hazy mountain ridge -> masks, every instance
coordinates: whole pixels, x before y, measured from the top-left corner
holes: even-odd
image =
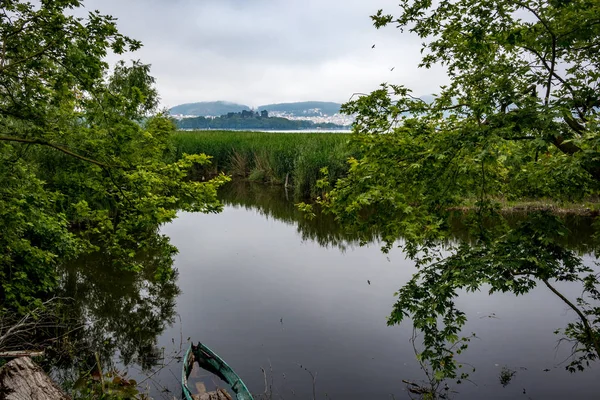
[[[259,106],[255,110],[259,111],[266,110],[270,112],[283,113],[293,116],[304,117],[326,115],[330,116],[338,113],[342,104],[331,102],[307,101],[305,102],[279,103]],[[178,105],[169,110],[171,115],[202,116],[220,116],[232,112],[236,113],[245,110],[249,110],[252,108],[247,105],[224,101],[216,101],[212,102],[197,102]]]
[[[265,110],[278,116],[293,117],[313,117],[332,116],[340,113],[341,104],[333,102],[313,101],[305,101],[301,102],[278,103],[262,105],[258,107],[254,108],[255,111],[260,111]],[[202,117],[210,116],[215,117],[221,116],[230,113],[238,113],[245,110],[254,109],[248,105],[225,101],[208,101],[206,102],[197,102],[178,105],[169,110],[171,115],[195,116]],[[425,95],[420,98],[429,103],[433,102],[434,97],[430,95]]]
[[[171,115],[202,116],[220,116],[232,112],[240,112],[244,110],[251,110],[248,106],[231,102],[223,101],[213,101],[211,102],[198,102],[182,104],[171,108],[169,111]]]

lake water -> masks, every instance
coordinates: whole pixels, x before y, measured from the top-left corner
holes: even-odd
[[[393,399],[410,398],[405,380],[420,383],[426,379],[417,362],[410,339],[413,332],[409,322],[399,326],[387,326],[386,319],[395,301],[394,294],[411,276],[415,268],[398,249],[385,256],[376,242],[360,248],[351,238],[344,237],[328,217],[313,221],[303,221],[281,188],[245,186],[227,189],[223,194],[226,206],[221,214],[211,215],[182,213],[179,218],[162,230],[180,250],[174,262],[179,272],[177,283],[181,291],[176,300],[176,311],[181,317],[162,333],[157,344],[168,349],[187,346],[187,338],[205,343],[231,365],[255,394],[265,391],[265,373],[274,398],[312,398],[313,379],[306,369],[316,376],[315,389],[318,399]],[[480,293],[460,295],[458,303],[470,319],[464,333],[476,332],[477,337],[459,360],[477,369],[466,383],[451,386],[451,399],[529,399],[598,398],[598,364],[582,373],[569,374],[564,367],[570,353],[568,345],[557,346],[559,337],[552,333],[576,317],[545,287],[541,286],[524,296]],[[179,396],[180,363],[174,361],[153,378],[172,392],[160,392],[157,385],[148,385],[155,398]],[[500,374],[504,367],[516,372],[507,386],[500,385]],[[215,380],[195,372],[191,380],[203,380],[208,388]],[[562,290],[573,299],[578,295],[578,288],[564,285]]]

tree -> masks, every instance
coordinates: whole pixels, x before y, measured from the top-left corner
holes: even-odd
[[[392,24],[424,39],[420,67],[428,68],[437,63],[446,68],[451,84],[441,87],[432,104],[415,97],[406,86],[389,85],[344,104],[343,112],[356,115],[352,142],[363,157],[350,160],[349,177],[339,180],[320,202],[347,227],[367,233],[377,230],[386,242],[386,252],[400,236],[405,253],[414,260],[419,270],[400,291],[388,323],[395,324],[411,318],[415,327],[423,333],[423,350],[419,357],[431,365],[437,379],[462,377],[455,356],[466,348],[469,338],[460,336],[467,316],[455,307],[454,299],[459,290],[475,291],[487,286],[491,292],[501,291],[522,294],[542,283],[574,311],[575,320],[561,332],[574,344],[570,370],[581,369],[600,356],[600,320],[598,271],[584,263],[578,254],[564,246],[564,238],[568,233],[559,217],[547,211],[529,213],[521,223],[511,225],[499,205],[505,199],[544,198],[559,202],[577,201],[599,193],[600,173],[600,138],[598,113],[600,105],[600,3],[593,0],[496,0],[490,1],[468,0],[401,0],[398,18],[380,11],[371,18],[378,29]],[[450,240],[448,218],[455,209],[464,209],[472,240],[460,243]],[[560,291],[559,281],[576,281],[582,285],[582,297],[568,300]]]
[[[223,175],[205,183],[188,180],[188,170],[195,164],[209,164],[209,157],[202,155],[186,156],[172,164],[164,163],[165,155],[171,151],[169,138],[176,128],[166,115],[156,111],[158,97],[148,66],[136,61],[129,66],[121,61],[109,75],[109,65],[103,60],[109,51],[118,54],[138,49],[142,43],[118,33],[115,18],[93,11],[85,18],[73,17],[71,10],[82,6],[80,0],[43,0],[36,5],[16,0],[1,0],[0,7],[0,224],[3,228],[0,237],[0,308],[24,312],[54,291],[58,282],[57,266],[79,255],[103,247],[127,270],[140,271],[142,267],[136,260],[136,254],[153,245],[153,240],[144,240],[162,224],[173,219],[178,210],[216,212],[222,208],[216,197],[216,188],[227,180]],[[157,276],[170,276],[169,270],[157,270]]]

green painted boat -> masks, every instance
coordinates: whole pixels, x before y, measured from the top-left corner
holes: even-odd
[[[214,374],[229,385],[236,395],[236,400],[253,400],[253,397],[241,379],[228,364],[219,357],[219,356],[206,346],[199,342],[196,347],[192,342],[186,353],[183,360],[182,377],[182,382],[183,398],[186,400],[193,400],[192,394],[188,387],[188,378],[193,368],[194,362],[198,362],[199,366],[205,370]]]

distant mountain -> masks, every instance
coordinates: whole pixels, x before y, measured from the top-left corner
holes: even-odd
[[[265,110],[271,113],[285,113],[285,116],[298,117],[308,117],[331,116],[340,112],[341,104],[333,102],[309,101],[301,102],[281,103],[262,105],[254,109],[260,111]],[[250,106],[224,101],[216,101],[212,102],[203,102],[189,103],[176,106],[170,109],[170,115],[204,116],[221,116],[230,113],[238,113],[245,110],[251,110]],[[420,98],[429,103],[433,102],[434,97],[430,95],[425,95]]]
[[[302,116],[309,116],[332,115],[339,113],[341,105],[342,104],[330,102],[309,101],[305,102],[282,103],[263,105],[257,108],[260,110],[266,110],[270,112],[282,112],[299,117]]]
[[[223,101],[216,101],[212,102],[203,102],[189,103],[176,106],[170,109],[170,115],[178,115],[211,116],[220,116],[232,112],[240,112],[244,110],[250,110],[249,106]]]

